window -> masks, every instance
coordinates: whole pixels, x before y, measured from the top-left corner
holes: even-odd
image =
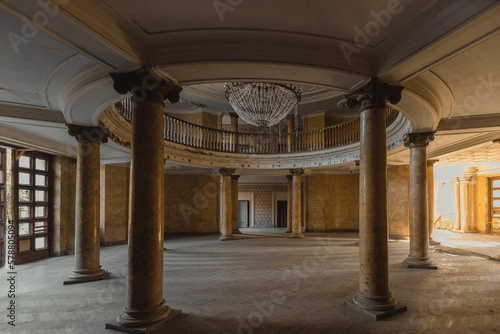
[[[500,177],[495,177],[497,178],[491,178],[490,181],[491,196],[490,197],[491,219],[494,228],[500,228]]]

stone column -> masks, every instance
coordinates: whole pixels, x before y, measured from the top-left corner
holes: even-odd
[[[128,269],[126,305],[114,323],[105,324],[107,328],[128,332],[145,333],[159,328],[180,313],[166,305],[163,296],[164,210],[163,196],[164,186],[164,160],[163,153],[164,141],[163,137],[164,129],[164,99],[174,103],[178,101],[181,88],[156,77],[146,67],[129,73],[112,73],[111,75],[115,82],[114,89],[121,94],[131,92],[133,96],[131,147],[130,198],[128,241]]]
[[[288,125],[287,134],[288,132],[287,143],[287,148],[289,153],[292,152],[293,149],[294,139],[293,135],[295,127],[294,120],[294,115],[290,114],[287,117]]]
[[[461,232],[461,190],[460,177],[459,179],[458,177],[453,180],[455,200],[455,217],[453,231],[457,232]]]
[[[424,132],[420,133],[408,133],[405,139],[405,146],[410,148],[409,206],[410,240],[410,253],[404,263],[407,268],[415,268],[438,269],[432,263],[429,257],[429,234],[428,201],[427,164],[427,157],[426,150],[428,143],[434,139],[434,132]]]
[[[476,232],[476,227],[475,222],[476,212],[475,214],[477,202],[476,198],[477,188],[477,168],[473,166],[469,166],[464,169],[463,176],[461,179],[461,194],[462,216],[462,228],[463,232]]]
[[[393,297],[389,289],[388,246],[387,201],[387,175],[386,120],[386,108],[387,102],[394,104],[400,102],[402,87],[388,85],[376,78],[372,79],[356,91],[347,95],[346,106],[351,107],[360,106],[360,185],[359,258],[360,263],[359,280],[359,289],[351,301],[346,301],[347,305],[375,320],[379,320],[383,318],[406,310],[406,306],[399,305]]]
[[[241,234],[240,230],[239,229],[239,224],[238,220],[239,216],[238,207],[238,180],[240,176],[238,175],[231,175],[231,188],[232,206],[231,210],[232,222],[232,234]]]
[[[100,144],[107,141],[107,135],[102,132],[99,127],[79,126],[80,125],[67,124],[70,135],[76,137],[77,143],[76,196],[75,221],[75,251],[74,260],[75,266],[72,274],[68,275],[69,279],[62,283],[66,284],[79,283],[98,280],[107,278],[108,273],[101,268],[100,261],[100,236],[99,227],[100,216],[99,212],[100,202]]]
[[[230,131],[235,133],[235,134],[232,147],[233,151],[234,152],[238,152],[239,144],[238,131],[239,133],[238,126],[238,116],[236,113],[230,112],[229,115],[231,120]]]
[[[429,236],[429,245],[438,245],[441,243],[433,240],[432,235],[434,231],[434,223],[436,219],[435,216],[435,204],[434,189],[435,191],[434,182],[434,164],[439,160],[427,160],[427,182],[428,204],[428,214]]]
[[[291,233],[290,238],[297,239],[305,238],[302,233],[302,229],[301,198],[301,176],[304,172],[303,169],[293,169],[290,170],[292,178],[292,203],[291,201],[292,209],[292,219],[291,217],[292,225],[292,229]]]
[[[233,240],[234,238],[232,232],[233,228],[232,205],[232,198],[231,194],[232,186],[232,175],[235,170],[222,168],[220,172],[222,179],[222,230],[221,237],[218,239],[221,241]]]
[[[287,228],[286,233],[292,233],[292,220],[293,214],[292,210],[293,194],[293,184],[292,179],[293,181],[292,175],[287,175],[288,188],[287,213]]]

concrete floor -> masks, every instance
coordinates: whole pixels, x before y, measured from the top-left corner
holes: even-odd
[[[392,293],[399,302],[408,306],[408,311],[379,322],[375,322],[345,306],[344,300],[352,298],[358,287],[358,249],[355,245],[357,234],[351,233],[319,234],[306,234],[306,240],[287,239],[283,229],[244,229],[245,234],[237,236],[237,240],[221,242],[214,236],[168,238],[165,243],[168,250],[165,254],[164,297],[172,308],[181,309],[184,314],[159,333],[438,333],[500,333],[500,263],[468,254],[454,255],[441,251],[430,251],[439,270],[405,269],[402,262],[408,255],[408,241],[390,241],[390,276]],[[16,267],[16,328],[7,324],[7,268],[0,269],[0,333],[116,333],[104,328],[104,324],[115,318],[125,304],[127,246],[101,248],[101,263],[111,274],[111,280],[63,286],[62,282],[73,268],[73,256],[52,258]],[[437,231],[434,236],[437,241],[463,243],[470,236],[473,243],[465,246],[481,250],[477,235],[453,235],[445,231]],[[500,253],[500,236],[486,241],[489,251]]]

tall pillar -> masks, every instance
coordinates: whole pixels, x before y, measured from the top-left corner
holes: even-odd
[[[164,100],[167,99],[174,104],[178,101],[181,88],[154,76],[144,67],[133,72],[125,73],[112,73],[115,89],[119,94],[133,93],[131,152],[130,202],[128,240],[128,268],[126,305],[114,323],[106,323],[106,328],[127,332],[144,333],[160,328],[167,322],[179,315],[181,311],[173,310],[166,304],[163,298],[164,209],[163,197],[164,185],[163,141],[164,125]]]
[[[231,210],[232,222],[232,234],[241,234],[239,228],[238,215],[239,217],[238,204],[238,180],[240,176],[238,175],[231,175],[231,186],[232,206]]]
[[[461,189],[460,178],[456,177],[453,181],[454,188],[455,208],[455,217],[453,231],[457,232],[461,232]]]
[[[235,170],[233,169],[229,169],[221,168],[220,172],[222,179],[222,230],[221,237],[218,239],[221,241],[233,240],[234,238],[232,233],[233,227],[232,204],[233,204],[231,195],[232,189],[232,175]]]
[[[239,144],[238,131],[239,133],[238,126],[238,116],[236,113],[230,112],[229,114],[231,122],[230,127],[230,131],[235,133],[235,134],[232,147],[233,151],[234,152],[238,152]]]
[[[476,225],[475,223],[477,199],[476,201],[477,187],[477,168],[473,166],[469,166],[464,169],[463,176],[461,179],[461,193],[462,215],[462,228],[463,232],[476,232]]]
[[[75,237],[75,243],[74,268],[72,274],[70,274],[64,284],[68,284],[79,283],[107,278],[108,273],[101,268],[100,261],[100,237],[99,226],[100,216],[99,212],[100,204],[100,144],[107,141],[107,135],[102,132],[99,127],[91,127],[68,124],[69,132],[70,135],[76,137],[78,143],[77,152],[76,183]]]
[[[292,220],[293,214],[292,210],[293,196],[293,188],[292,175],[287,175],[288,188],[287,213],[287,228],[286,233],[292,233]]]
[[[299,239],[304,238],[304,235],[302,233],[302,228],[301,199],[301,176],[304,172],[303,169],[293,169],[290,170],[292,178],[292,204],[292,229],[291,233],[290,238]]]
[[[290,114],[287,116],[288,126],[287,130],[288,135],[287,140],[287,149],[289,153],[293,151],[294,138],[293,135],[295,127],[294,120],[295,120],[294,115]]]
[[[406,306],[399,305],[393,297],[389,289],[388,246],[387,197],[387,168],[386,135],[386,107],[388,101],[393,104],[399,103],[403,87],[388,85],[376,78],[372,79],[356,91],[346,96],[348,107],[360,106],[360,184],[359,259],[360,263],[359,280],[359,289],[351,301],[346,301],[347,305],[375,320],[379,320],[391,315],[401,312],[406,311]]]
[[[429,229],[428,206],[427,160],[427,155],[426,150],[428,143],[434,139],[434,132],[424,132],[420,133],[408,133],[405,139],[405,146],[410,148],[410,169],[409,192],[409,206],[410,210],[409,214],[410,228],[410,253],[404,263],[407,268],[415,268],[438,269],[432,263],[429,256]]]
[[[434,231],[435,213],[435,199],[434,192],[435,188],[434,183],[434,164],[439,160],[427,160],[427,182],[428,204],[428,215],[429,237],[429,245],[439,245],[440,243],[432,239],[432,235]]]

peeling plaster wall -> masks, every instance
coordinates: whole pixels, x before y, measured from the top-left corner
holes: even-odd
[[[399,166],[401,167],[388,168],[388,183],[387,181],[388,189],[387,193],[388,195],[388,216],[389,234],[391,238],[402,239],[409,239],[409,165]]]

